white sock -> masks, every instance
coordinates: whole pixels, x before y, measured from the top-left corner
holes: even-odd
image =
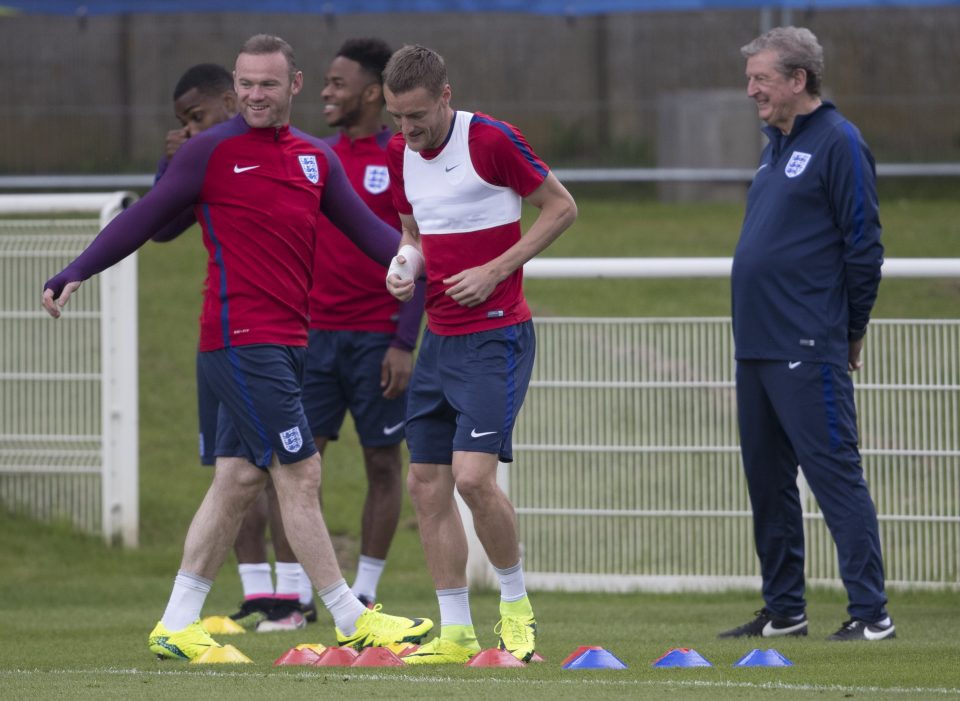
[[[370,557],[361,554],[359,558],[356,578],[351,589],[355,595],[365,597],[370,601],[376,601],[376,595],[378,583],[384,569],[386,561]]]
[[[873,624],[883,628],[889,627],[892,622],[890,616],[888,616],[883,619]]]
[[[212,581],[195,574],[180,569],[174,581],[173,589],[161,622],[168,631],[173,632],[182,630],[198,619],[206,597],[212,587]]]
[[[501,600],[507,602],[511,602],[519,600],[526,596],[525,585],[521,559],[516,565],[503,570],[494,568],[500,580],[501,594]]]
[[[356,623],[360,616],[368,610],[364,606],[350,590],[343,578],[322,590],[317,591],[324,605],[333,617],[335,625],[345,636],[352,636],[356,631]]]
[[[461,625],[472,626],[472,620],[469,602],[469,592],[467,586],[463,588],[436,590],[440,610],[441,628],[446,625]]]
[[[272,598],[274,594],[270,563],[258,563],[238,564],[238,570],[241,580],[245,600],[257,598]]]
[[[299,599],[302,605],[310,604],[313,600],[313,589],[312,584],[302,565],[299,565],[300,569],[299,582]]]
[[[276,579],[275,598],[295,601],[299,601],[300,589],[300,577],[302,570],[301,565],[297,562],[283,562],[277,561],[275,565]]]

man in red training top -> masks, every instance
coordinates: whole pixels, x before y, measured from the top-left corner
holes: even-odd
[[[349,185],[338,160],[326,144],[288,125],[293,100],[304,84],[290,45],[276,36],[256,35],[246,42],[238,55],[234,74],[241,114],[190,139],[178,152],[165,175],[149,193],[113,221],[76,260],[44,285],[43,306],[55,318],[84,280],[121,260],[193,205],[210,257],[201,319],[200,368],[221,401],[214,479],[187,533],[183,557],[166,610],[147,640],[150,650],[162,658],[193,659],[220,645],[200,626],[199,613],[216,574],[236,536],[243,515],[271,473],[291,545],[335,622],[337,644],[358,647],[421,640],[433,626],[431,620],[396,617],[366,608],[349,589],[340,572],[319,505],[320,460],[300,404],[300,385],[306,349],[308,300],[318,219],[322,212],[374,259],[386,264],[399,236],[365,207]]]

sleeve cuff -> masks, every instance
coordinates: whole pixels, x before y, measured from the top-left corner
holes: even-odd
[[[395,338],[389,343],[390,347],[400,349],[409,352],[413,352],[414,346],[409,344],[408,342],[400,338]]]
[[[861,340],[865,335],[868,328],[864,327],[859,329],[848,329],[848,341],[853,342]]]

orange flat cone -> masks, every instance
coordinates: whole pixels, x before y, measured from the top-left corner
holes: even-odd
[[[220,647],[212,647],[199,656],[190,660],[190,664],[227,664],[252,663],[252,660],[245,655],[232,645],[228,644]]]
[[[505,650],[494,648],[493,649],[483,650],[472,657],[465,665],[472,667],[524,667],[525,663],[515,657]]]
[[[354,649],[347,647],[331,647],[321,654],[313,666],[350,666],[359,655]]]
[[[391,650],[385,647],[370,647],[363,650],[360,654],[354,661],[351,666],[358,667],[375,667],[398,666],[404,666],[405,662]]]
[[[534,652],[529,662],[534,663],[540,663],[545,661],[545,660],[539,653],[535,652]]]
[[[274,663],[274,666],[293,665],[313,665],[319,660],[320,656],[316,651],[308,648],[301,649],[295,648],[291,648],[277,659]]]

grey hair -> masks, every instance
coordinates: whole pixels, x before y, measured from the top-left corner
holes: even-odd
[[[823,50],[815,35],[808,28],[788,26],[771,29],[739,49],[742,55],[748,59],[763,51],[772,50],[777,54],[777,70],[783,75],[789,77],[798,69],[803,69],[806,73],[806,92],[816,97],[820,95],[824,67]]]

